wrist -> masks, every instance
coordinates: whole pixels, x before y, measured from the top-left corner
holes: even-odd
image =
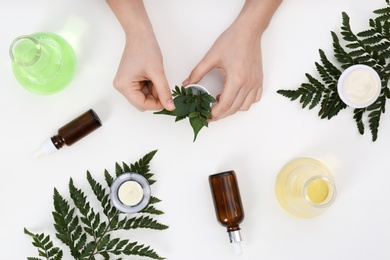
[[[234,23],[240,27],[248,30],[252,33],[257,34],[261,36],[268,26],[270,22],[273,15],[279,6],[282,0],[246,0],[246,1],[240,13]]]
[[[108,4],[117,18],[123,29],[126,35],[132,35],[141,33],[147,31],[152,31],[152,26],[149,19],[144,5],[143,0],[105,0]]]

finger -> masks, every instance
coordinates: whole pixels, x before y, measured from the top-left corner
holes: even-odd
[[[259,89],[251,89],[251,90],[247,95],[244,100],[244,101],[239,109],[239,111],[248,111],[253,104],[254,102],[255,104],[257,96],[258,90]]]
[[[222,92],[220,95],[219,100],[213,107],[212,110],[212,120],[217,120],[227,116],[228,114],[232,113],[233,110],[237,111],[243,102],[246,95],[241,94],[239,95],[241,91],[240,87],[233,87],[238,85],[238,83],[232,83],[227,76],[226,82]]]
[[[167,110],[171,111],[175,109],[175,107],[172,96],[170,87],[169,86],[165,76],[164,73],[157,73],[159,74],[155,74],[151,80],[152,81],[158,96],[158,99],[162,106]]]
[[[198,83],[204,76],[216,66],[216,61],[212,59],[209,54],[208,56],[206,53],[206,55],[196,66],[191,72],[188,78],[182,82],[183,86],[194,83]]]
[[[256,97],[255,102],[261,101],[260,100],[262,96],[263,90],[263,86],[260,86],[260,88],[258,88],[256,95]]]
[[[218,120],[234,114],[238,111],[245,111],[249,110],[253,103],[259,101],[262,92],[262,88],[240,87],[237,93],[232,101],[226,100],[225,99],[226,96],[221,96],[218,101],[218,103],[212,108],[216,110],[212,112],[212,120]],[[222,92],[225,94],[227,93],[227,96],[229,96],[229,92]],[[234,94],[230,94],[232,98]],[[216,106],[221,104],[221,107]],[[229,104],[231,102],[230,106],[225,104]]]
[[[141,111],[150,110],[157,110],[162,108],[162,106],[158,99],[154,98],[152,95],[143,93],[142,91],[143,87],[142,85],[143,83],[136,82],[131,84],[133,86],[130,86],[121,90],[121,92],[126,99],[135,107],[139,110]]]

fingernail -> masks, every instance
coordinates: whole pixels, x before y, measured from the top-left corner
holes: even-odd
[[[183,84],[184,86],[188,84],[189,82],[189,78],[188,78],[182,82],[182,86]]]
[[[168,101],[166,102],[168,110],[172,110],[171,111],[175,109],[175,107],[174,103],[172,99],[168,99],[170,100],[166,100]]]

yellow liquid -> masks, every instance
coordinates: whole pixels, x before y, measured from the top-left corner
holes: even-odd
[[[335,190],[333,186],[330,186],[329,180],[333,181],[333,176],[330,170],[321,162],[315,159],[306,157],[302,158],[298,158],[287,163],[280,171],[276,179],[275,188],[276,196],[280,205],[288,212],[298,217],[312,217],[321,214],[329,204],[325,207],[322,206],[333,201],[335,194]]]
[[[313,181],[308,185],[307,194],[311,202],[313,202],[315,204],[320,204],[324,202],[328,197],[329,193],[329,189],[328,185],[326,181],[321,179],[318,179]]]

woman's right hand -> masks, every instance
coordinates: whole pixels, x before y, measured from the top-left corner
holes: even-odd
[[[143,31],[126,35],[126,43],[113,85],[128,101],[140,111],[151,110],[159,110],[163,108],[170,110],[175,110],[169,85],[165,76],[163,65],[162,55],[159,46],[152,30],[148,31]]]

